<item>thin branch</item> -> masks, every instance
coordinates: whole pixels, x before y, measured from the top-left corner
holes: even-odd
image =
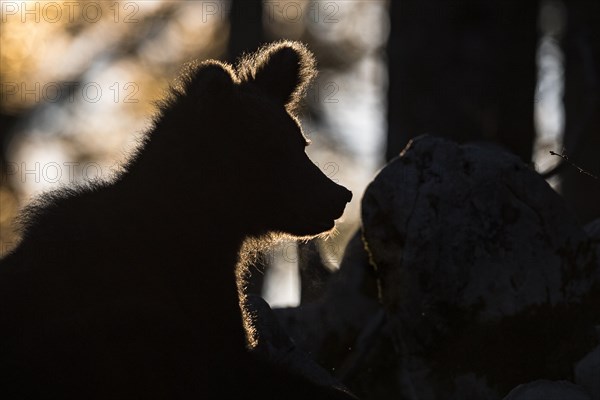
[[[599,178],[598,177],[583,169],[569,160],[568,156],[565,153],[561,154],[557,153],[553,151],[549,151],[550,154],[553,155],[561,157],[564,160],[579,171],[579,172],[589,176],[594,179],[599,180]]]

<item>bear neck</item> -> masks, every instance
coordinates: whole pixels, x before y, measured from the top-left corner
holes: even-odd
[[[131,241],[138,243],[141,248],[132,247],[131,255],[149,254],[144,264],[155,266],[167,279],[184,310],[192,319],[204,325],[209,321],[211,329],[201,329],[206,343],[216,347],[222,346],[221,351],[239,351],[247,346],[239,297],[237,273],[240,251],[247,238],[262,233],[250,222],[252,204],[240,194],[240,185],[235,184],[236,174],[231,170],[232,165],[215,160],[215,155],[205,154],[215,150],[199,151],[192,170],[175,155],[173,160],[164,157],[167,141],[161,139],[173,131],[162,124],[152,134],[138,157],[134,159],[116,185],[116,191],[130,207],[123,210],[123,217],[134,221],[135,230],[130,233]],[[161,157],[165,160],[162,164],[155,161]],[[165,177],[165,169],[171,174]],[[155,181],[151,177],[163,177]],[[154,211],[148,216],[148,209]]]
[[[140,247],[137,251],[134,246],[130,254],[139,258],[139,254],[147,254],[147,259],[138,261],[144,265],[150,265],[161,276],[173,297],[175,297],[182,311],[186,314],[190,324],[196,327],[200,341],[220,353],[238,353],[246,350],[246,341],[236,275],[239,251],[245,237],[237,232],[228,231],[229,227],[214,214],[206,216],[203,222],[206,226],[186,227],[185,215],[178,215],[181,226],[174,224],[169,226],[147,227],[145,232],[135,238]],[[157,230],[171,229],[165,231],[161,236],[171,235],[173,238],[161,240]],[[177,217],[166,213],[158,218],[168,219]]]

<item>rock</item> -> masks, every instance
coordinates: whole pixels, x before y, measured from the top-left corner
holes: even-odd
[[[596,349],[584,357],[575,367],[575,382],[579,385],[586,389],[591,396],[592,400],[600,400],[600,345]]]
[[[565,379],[572,377],[572,365],[597,344],[594,327],[599,321],[597,310],[600,304],[594,249],[591,242],[563,201],[540,176],[511,154],[493,148],[471,144],[461,145],[431,136],[423,136],[412,141],[398,158],[391,161],[368,187],[362,202],[363,233],[372,261],[376,267],[384,306],[395,323],[396,341],[400,343],[405,377],[419,399],[461,399],[459,393],[483,393],[480,398],[499,399],[516,385],[540,378]]]
[[[386,375],[376,373],[380,367],[395,370],[381,360],[398,363],[397,357],[391,354],[388,346],[381,346],[381,332],[383,321],[383,311],[377,299],[377,291],[375,277],[362,242],[359,231],[348,244],[338,271],[328,278],[324,292],[317,301],[290,308],[274,309],[275,313],[298,347],[307,353],[343,382],[361,399],[377,398],[378,392],[387,393],[390,385],[398,385],[395,381],[388,379]],[[312,265],[306,268],[320,267]]]
[[[346,393],[346,390],[340,382],[332,377],[333,376],[316,363],[303,351],[295,346],[293,340],[289,337],[266,301],[257,295],[248,295],[245,302],[245,307],[253,323],[258,339],[257,345],[251,351],[257,357],[265,360],[273,365],[280,366],[321,386],[335,388]]]
[[[584,228],[589,237],[593,240],[598,243],[600,242],[600,218],[597,219],[587,224]]]
[[[597,271],[598,273],[596,279],[600,281],[600,218],[599,218],[587,224],[584,228],[588,236],[591,240],[596,250],[596,259]]]
[[[586,392],[581,387],[565,381],[555,382],[544,380],[539,380],[528,384],[521,385],[514,389],[509,394],[504,400],[592,400]]]

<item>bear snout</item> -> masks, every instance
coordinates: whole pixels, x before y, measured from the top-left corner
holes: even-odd
[[[332,200],[336,203],[342,203],[343,207],[345,207],[345,204],[350,202],[352,198],[352,192],[343,186],[333,183],[334,186],[329,186],[332,190],[329,192]]]
[[[326,196],[327,201],[327,205],[322,209],[328,218],[336,219],[341,217],[346,207],[346,204],[350,202],[352,198],[352,192],[347,189],[343,186],[334,183],[330,188],[329,194],[330,195]]]
[[[352,192],[344,187],[342,186],[340,186],[344,193],[342,196],[346,199],[346,203],[349,203],[351,200],[353,196]]]

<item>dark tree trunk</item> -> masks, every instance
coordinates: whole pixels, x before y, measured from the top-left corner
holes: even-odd
[[[600,105],[599,92],[600,66],[600,3],[593,1],[571,2],[566,4],[567,14],[567,33],[564,44],[565,56],[565,90],[564,101],[566,118],[564,143],[565,151],[570,160],[585,170],[597,176],[600,175]],[[563,196],[570,206],[576,213],[580,221],[584,223],[600,217],[600,181],[580,172],[575,168],[567,164],[562,169],[561,179]]]
[[[229,60],[233,62],[238,57],[245,52],[253,52],[264,41],[262,14],[263,16],[262,4],[262,0],[232,0],[229,18],[230,24],[230,32],[228,54]]]
[[[392,2],[390,11],[391,29],[388,47],[389,63],[389,77],[388,144],[386,156],[388,160],[396,156],[412,137],[426,133],[447,137],[458,141],[487,140],[503,145],[518,155],[528,164],[531,160],[534,132],[533,114],[536,79],[536,58],[538,2],[490,1],[401,0]]]
[[[5,173],[6,169],[7,155],[7,150],[12,138],[14,132],[13,129],[18,120],[19,120],[20,114],[13,115],[2,112],[0,112],[0,173]],[[3,179],[0,183],[0,186],[8,182],[4,182],[5,176],[0,176],[0,179]]]
[[[323,264],[316,239],[309,242],[298,244],[298,263],[301,288],[301,297],[300,302],[302,305],[318,301],[325,293],[327,282],[333,273]]]

